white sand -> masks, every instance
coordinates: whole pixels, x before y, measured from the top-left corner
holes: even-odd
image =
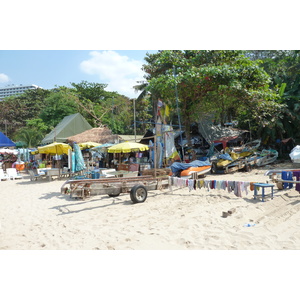
[[[188,188],[160,191],[150,191],[146,202],[139,204],[132,204],[129,194],[122,194],[114,199],[105,195],[91,197],[84,201],[72,199],[68,196],[60,194],[60,188],[65,180],[43,181],[31,182],[28,175],[24,174],[24,178],[20,180],[0,182],[1,195],[0,200],[0,249],[23,249],[27,250],[40,249],[93,250],[168,249],[217,249],[221,250],[240,249],[267,249],[271,250],[280,249],[300,249],[300,200],[299,193],[294,188],[290,190],[278,190],[275,184],[274,199],[263,202],[253,199],[253,191],[241,198],[225,191],[197,189],[189,192]],[[265,169],[256,169],[249,173],[240,172],[226,175],[207,175],[206,179],[221,179],[242,181],[265,182],[270,179],[264,175]],[[232,208],[236,208],[236,213],[226,218],[222,218],[222,212]],[[256,224],[252,227],[244,227],[245,224]]]

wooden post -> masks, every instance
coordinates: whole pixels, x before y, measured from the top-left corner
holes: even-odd
[[[157,162],[156,155],[156,134],[154,137],[154,178],[156,178],[156,166]]]

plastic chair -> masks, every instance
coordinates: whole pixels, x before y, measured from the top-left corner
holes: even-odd
[[[0,182],[2,180],[6,180],[10,178],[6,175],[8,174],[5,174],[3,169],[0,169]]]
[[[33,181],[38,179],[39,178],[43,179],[42,178],[46,175],[39,174],[36,170],[36,168],[34,172],[34,170],[28,170],[28,172],[30,176],[30,180]]]
[[[7,168],[6,171],[7,175],[9,178],[10,179],[21,179],[23,178],[22,175],[18,174],[16,169],[14,168]]]
[[[112,172],[116,172],[116,169],[101,169],[100,172],[102,176],[103,174],[103,177],[115,177],[115,175],[109,173]]]

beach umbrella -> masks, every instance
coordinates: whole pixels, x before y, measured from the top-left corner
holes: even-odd
[[[63,143],[59,143],[55,142],[54,143],[40,147],[38,147],[38,152],[44,154],[58,155],[67,154],[68,156],[68,149],[71,149],[71,146],[67,144]]]
[[[1,148],[0,150],[0,154],[9,154],[18,155],[18,150],[14,149],[13,150],[4,148]]]
[[[140,143],[132,142],[124,142],[112,146],[108,148],[108,153],[124,153],[137,152],[149,150],[149,147],[146,145]]]
[[[93,148],[101,145],[100,143],[92,142],[86,142],[82,143],[78,143],[78,144],[80,148],[80,150],[83,150]]]
[[[30,154],[33,155],[35,155],[39,153],[40,152],[36,149],[32,149],[34,150],[30,150]]]
[[[84,159],[82,155],[82,153],[78,144],[74,143],[73,145],[75,162],[74,168],[75,172],[78,172],[83,170],[87,167],[85,167]]]
[[[92,151],[103,152],[108,148],[114,145],[115,144],[108,143],[104,143],[106,144],[100,144],[100,145],[89,149],[89,151]]]

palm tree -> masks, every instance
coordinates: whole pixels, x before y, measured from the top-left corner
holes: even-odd
[[[32,148],[38,146],[41,141],[43,137],[43,134],[35,129],[31,128],[23,128],[17,133],[16,138],[20,141],[24,143],[28,148]]]

